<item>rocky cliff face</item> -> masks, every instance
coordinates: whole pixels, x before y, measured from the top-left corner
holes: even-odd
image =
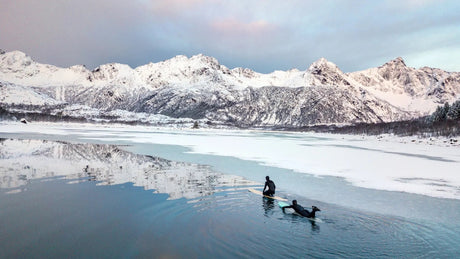
[[[376,68],[350,73],[344,73],[334,64],[322,58],[315,62],[305,71],[294,70],[273,72],[269,74],[261,74],[249,69],[237,68],[231,70],[220,64],[214,58],[201,55],[190,57],[180,56],[158,63],[152,63],[133,69],[126,65],[114,63],[103,65],[91,71],[82,66],[63,68],[36,63],[30,57],[18,51],[0,53],[0,103],[4,109],[22,104],[38,109],[43,106],[61,109],[65,106],[77,105],[104,111],[123,110],[139,113],[160,114],[180,118],[205,119],[248,126],[283,126],[296,127],[317,124],[327,124],[392,121],[414,117],[432,112],[438,104],[452,102],[460,96],[460,73],[454,73],[432,68],[415,69],[406,66],[402,59],[398,58]]]

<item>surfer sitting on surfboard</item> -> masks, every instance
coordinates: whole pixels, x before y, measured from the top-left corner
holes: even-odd
[[[265,185],[262,192],[263,192],[264,195],[269,196],[273,196],[275,193],[276,186],[272,180],[270,180],[269,176],[266,176],[266,180]],[[266,192],[265,190],[268,186],[268,190]]]
[[[316,217],[315,216],[315,212],[317,211],[320,211],[320,209],[315,206],[312,206],[312,212],[310,212],[302,207],[303,206],[298,205],[296,200],[292,200],[292,205],[281,207],[284,213],[286,208],[290,208],[294,209],[297,213],[305,217],[312,218]]]

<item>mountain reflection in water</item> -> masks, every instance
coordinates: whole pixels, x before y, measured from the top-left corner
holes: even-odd
[[[254,185],[259,185],[240,176],[226,175],[213,171],[211,167],[202,165],[167,160],[157,157],[138,155],[122,150],[115,145],[93,144],[79,144],[41,140],[26,140],[0,139],[0,188],[8,189],[8,193],[15,193],[27,190],[30,180],[54,177],[63,177],[70,180],[69,183],[77,183],[83,181],[97,181],[99,185],[113,185],[131,182],[136,186],[140,186],[147,190],[153,190],[157,193],[169,194],[169,199],[177,199],[181,198],[192,199],[210,195],[224,188]]]

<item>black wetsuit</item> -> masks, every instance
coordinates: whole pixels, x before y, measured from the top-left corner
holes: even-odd
[[[291,208],[295,210],[296,212],[303,216],[307,217],[311,217],[311,215],[309,211],[304,209],[303,207],[297,204],[293,204],[289,206],[282,207],[283,213],[285,208]]]
[[[268,190],[263,192],[264,195],[271,196],[275,194],[275,191],[276,187],[273,181],[271,180],[267,180],[265,183],[265,185],[263,190],[265,190],[268,186]]]

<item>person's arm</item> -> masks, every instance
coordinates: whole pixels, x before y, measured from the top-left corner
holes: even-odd
[[[283,214],[285,212],[285,208],[293,208],[293,206],[291,205],[287,206],[282,207]]]
[[[262,191],[263,193],[268,185],[267,182],[266,181],[263,189]]]

